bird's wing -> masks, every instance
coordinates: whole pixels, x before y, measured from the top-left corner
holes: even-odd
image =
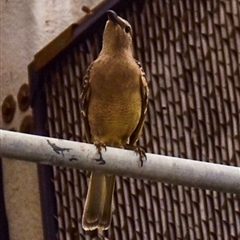
[[[91,63],[87,70],[83,80],[83,88],[82,93],[80,97],[81,101],[81,110],[83,117],[86,138],[88,143],[92,142],[92,138],[89,124],[88,117],[88,106],[91,92],[90,91],[90,76],[93,65],[93,63]]]
[[[142,107],[140,119],[136,128],[130,137],[129,144],[130,145],[134,145],[138,139],[142,129],[144,123],[144,119],[147,111],[148,101],[148,91],[149,93],[147,81],[144,70],[143,69],[141,65],[141,63],[136,60],[135,60],[141,71],[140,81],[141,95],[142,103]]]

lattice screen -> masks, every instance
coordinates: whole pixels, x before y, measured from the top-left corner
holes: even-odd
[[[149,110],[140,143],[148,152],[231,165],[240,166],[240,17],[240,1],[236,0],[185,0],[152,0],[139,3],[139,1],[122,1],[114,10],[132,24],[134,32],[134,55],[142,64],[149,82],[150,90]],[[125,178],[117,178],[114,200],[113,220],[110,229],[105,232],[105,237],[112,239],[240,239],[240,196],[197,189]],[[84,141],[82,121],[79,104],[82,80],[87,67],[97,56],[101,48],[103,25],[101,21],[95,24],[91,33],[81,37],[46,67],[41,81],[45,82],[49,136],[79,141]],[[57,209],[57,219],[59,227],[57,234],[59,239],[92,239],[97,233],[85,233],[80,225],[87,188],[87,174],[83,171],[54,167],[54,181]]]

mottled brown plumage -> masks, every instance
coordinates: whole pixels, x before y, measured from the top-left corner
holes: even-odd
[[[132,32],[130,24],[125,20],[121,18],[113,11],[108,11],[108,15],[109,19],[106,24],[103,36],[103,47],[97,59],[88,68],[84,81],[84,86],[82,96],[82,109],[84,120],[87,141],[91,143],[97,143],[103,145],[124,148],[127,144],[134,145],[138,139],[144,122],[144,118],[147,108],[147,98],[148,90],[146,78],[139,62],[134,59],[132,55]],[[91,174],[88,192],[83,215],[82,223],[85,230],[93,230],[97,228],[104,230],[109,227],[111,220],[111,209],[112,197],[114,189],[115,176],[95,172]]]

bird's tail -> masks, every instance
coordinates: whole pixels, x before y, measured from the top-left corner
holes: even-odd
[[[97,228],[104,230],[108,229],[111,222],[112,212],[112,198],[114,189],[115,179],[115,175],[107,175],[97,172],[92,172],[90,178],[87,196],[84,209],[82,221],[82,225],[84,230],[93,230]]]

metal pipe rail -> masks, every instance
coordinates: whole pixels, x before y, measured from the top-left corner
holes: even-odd
[[[99,155],[94,145],[90,144],[52,138],[13,132],[4,130],[0,130],[0,156],[7,158],[15,159],[33,162],[40,164],[46,164],[74,168],[91,171],[100,171],[105,173],[136,178],[162,182],[172,184],[219,191],[240,194],[240,167],[229,166],[180,158],[159,155],[147,153],[147,160],[141,168],[139,158],[134,151],[107,147],[107,151],[102,150],[102,156],[104,160],[98,161]]]

